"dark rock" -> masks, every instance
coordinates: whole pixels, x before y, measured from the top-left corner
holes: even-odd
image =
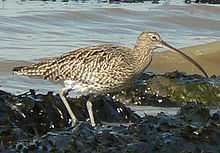
[[[69,128],[69,116],[59,96],[55,95],[51,92],[47,94],[38,94],[33,90],[24,94],[16,96],[0,90],[0,152],[10,153],[13,152],[37,152],[48,153],[54,152],[59,153],[64,152],[79,153],[129,153],[133,152],[144,153],[209,153],[220,153],[220,112],[210,115],[207,105],[214,103],[204,103],[210,99],[201,98],[208,92],[212,101],[218,102],[219,88],[218,81],[215,81],[220,77],[214,77],[209,80],[197,75],[190,76],[177,72],[164,75],[144,74],[134,87],[125,90],[119,93],[115,93],[111,95],[94,95],[82,96],[78,98],[67,98],[74,113],[81,122],[73,128]],[[185,104],[176,115],[167,115],[161,112],[156,116],[148,116],[140,117],[122,103],[145,105],[149,104],[163,106],[177,106],[180,102],[182,106],[185,102]],[[96,121],[100,124],[93,128],[88,121],[88,114],[86,108],[86,102],[88,98],[93,102]],[[194,98],[196,102],[182,100],[175,92],[181,93],[185,93],[185,97],[190,97]],[[159,90],[159,92],[154,93],[154,89]],[[177,95],[173,101],[173,95]]]
[[[70,105],[73,106],[72,108],[76,114],[76,116],[80,118],[82,120],[86,120],[88,117],[88,115],[85,104],[88,99],[89,96],[91,101],[93,101],[94,110],[93,111],[97,121],[114,122],[128,122],[132,121],[133,122],[137,120],[138,120],[139,117],[128,108],[123,105],[123,104],[118,102],[110,96],[100,96],[91,95],[87,96],[83,96],[75,99],[71,99],[67,100],[70,101]],[[84,116],[78,116],[77,114],[82,114],[82,111],[85,111]],[[77,108],[81,105],[82,108]]]
[[[220,150],[220,144],[219,140],[220,134],[220,126],[218,116],[218,112],[212,116],[210,116],[207,107],[200,105],[192,104],[182,107],[179,113],[171,116],[161,113],[156,116],[145,116],[141,118],[135,115],[124,106],[116,102],[112,105],[113,100],[109,97],[103,96],[97,96],[93,97],[95,102],[95,110],[103,109],[107,109],[107,111],[114,110],[119,106],[123,108],[122,111],[122,115],[118,114],[107,116],[107,114],[101,115],[105,112],[100,113],[96,113],[96,117],[100,120],[105,119],[108,121],[125,121],[137,120],[131,124],[129,123],[123,125],[119,123],[117,124],[100,124],[94,128],[89,124],[91,123],[83,121],[73,128],[63,128],[68,125],[60,117],[55,110],[59,108],[60,110],[64,111],[58,97],[51,94],[45,95],[37,94],[33,95],[27,94],[20,96],[14,96],[7,93],[1,92],[1,115],[1,127],[0,131],[1,143],[1,152],[40,152],[44,153],[55,152],[59,153],[64,152],[79,153],[77,152],[86,153],[128,153],[132,152],[145,153],[152,153],[156,152],[161,153],[171,153],[182,152],[180,153],[190,152],[194,153],[201,152],[207,152],[218,153]],[[83,119],[86,111],[83,110],[83,105],[79,105],[88,97],[81,97],[75,104],[75,109],[78,104],[78,109],[82,109],[82,114],[76,114]],[[51,122],[57,126],[54,128],[48,128]],[[45,115],[34,113],[33,112],[39,112],[40,109],[44,110],[43,113]],[[126,118],[123,120],[124,115],[123,114],[130,115],[130,120]],[[104,107],[100,107],[101,104],[106,102],[110,103]],[[28,113],[31,113],[29,110],[34,110],[32,111],[33,120]],[[22,113],[27,116],[23,120],[21,113]],[[21,116],[15,119],[16,114]],[[47,100],[49,104],[43,104]],[[19,102],[25,103],[24,105],[17,103]],[[48,108],[50,107],[54,107],[56,109]],[[20,106],[18,107],[10,107],[12,106]],[[26,105],[28,109],[24,109]],[[29,122],[26,118],[30,118]],[[118,111],[113,111],[114,114]],[[63,117],[68,119],[68,116]],[[57,117],[55,120],[53,116]],[[110,119],[116,117],[116,119]],[[55,121],[60,123],[54,123]],[[45,123],[42,125],[39,123]]]
[[[69,126],[69,117],[65,108],[59,96],[48,93],[47,95],[37,94],[37,95],[32,91],[26,93],[22,95],[16,96],[11,95],[2,91],[1,90],[0,103],[1,104],[0,111],[1,115],[0,119],[0,124],[5,125],[9,124],[9,123],[19,127],[25,131],[34,135],[41,135],[53,129],[60,129]],[[129,108],[125,107],[123,104],[114,102],[112,98],[108,96],[92,96],[92,101],[94,101],[94,113],[97,121],[114,122],[126,122],[137,121],[140,117],[132,112]],[[76,115],[79,120],[85,121],[89,118],[88,113],[86,107],[86,102],[89,96],[81,96],[83,97],[73,99],[69,98],[68,99],[73,111]]]
[[[212,116],[212,119],[216,121],[220,121],[220,111],[215,112]]]
[[[182,107],[181,108],[178,114],[182,119],[184,119],[185,122],[192,122],[197,123],[195,122],[202,123],[206,123],[210,118],[210,113],[208,108],[206,107],[201,105],[189,104],[190,105],[186,105]]]
[[[220,0],[193,0],[195,1],[189,0],[185,0],[185,3],[190,4],[191,2],[198,3],[202,3],[215,4],[220,4]]]

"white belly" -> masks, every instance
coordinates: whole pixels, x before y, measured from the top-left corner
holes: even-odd
[[[85,84],[78,81],[69,80],[65,80],[64,83],[65,88],[71,89],[73,89],[69,91],[69,96],[72,97],[77,97],[83,95],[87,95],[91,93],[95,93],[99,91],[99,89],[100,91],[102,87],[96,84],[97,85],[91,84]]]

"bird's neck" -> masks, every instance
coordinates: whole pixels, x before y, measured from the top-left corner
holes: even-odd
[[[133,53],[136,60],[135,62],[137,71],[141,72],[145,70],[148,67],[152,57],[150,56],[152,56],[151,53],[153,49],[148,47],[149,46],[138,44],[134,47],[134,49]]]

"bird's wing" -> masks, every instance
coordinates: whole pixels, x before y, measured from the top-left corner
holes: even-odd
[[[46,61],[26,67],[21,67],[14,70],[21,74],[34,76],[33,75],[43,76],[44,79],[55,80],[65,80],[69,79],[72,80],[76,79],[78,80],[85,81],[89,80],[89,77],[94,77],[94,74],[99,75],[104,75],[108,74],[109,75],[113,75],[114,71],[121,71],[116,67],[122,67],[120,68],[127,67],[124,65],[129,65],[125,57],[128,52],[129,48],[119,46],[115,46],[110,44],[101,45],[97,46],[78,49],[74,51],[65,54],[60,57]]]

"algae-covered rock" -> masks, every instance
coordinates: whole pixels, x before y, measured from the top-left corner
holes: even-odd
[[[179,73],[175,72],[177,73],[169,73],[165,75],[159,75],[152,78],[147,82],[147,87],[150,88],[150,91],[155,94],[165,97],[172,101],[185,103],[188,102],[195,102],[202,103],[208,105],[219,105],[220,103],[220,87],[218,83],[219,82],[213,83],[212,79],[208,79],[202,78],[199,76],[187,76],[183,74]]]
[[[186,75],[182,73],[178,72],[170,72],[172,73],[160,74],[143,74],[140,79],[137,83],[133,88],[125,89],[119,93],[115,93],[115,98],[119,101],[126,104],[144,105],[163,106],[180,106],[187,103],[201,103],[206,105],[213,106],[220,105],[220,77],[213,77],[208,79],[203,77],[199,75]]]

